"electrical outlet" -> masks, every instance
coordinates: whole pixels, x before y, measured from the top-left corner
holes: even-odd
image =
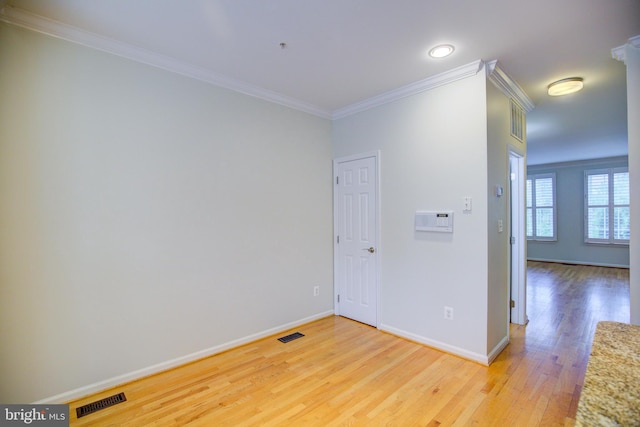
[[[444,319],[451,320],[453,320],[454,313],[453,312],[453,308],[445,306],[444,309]]]
[[[314,286],[313,289],[313,293],[314,297],[317,296],[319,296],[320,291],[319,286]]]

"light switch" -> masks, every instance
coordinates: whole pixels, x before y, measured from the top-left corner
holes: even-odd
[[[466,211],[468,212],[472,210],[472,198],[470,197],[464,197],[464,211]]]

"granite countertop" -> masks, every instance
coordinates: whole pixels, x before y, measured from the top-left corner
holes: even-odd
[[[576,426],[640,426],[640,326],[614,322],[599,322],[597,326],[576,416]]]

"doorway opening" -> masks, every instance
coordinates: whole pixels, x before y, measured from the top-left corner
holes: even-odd
[[[509,187],[510,202],[509,202],[510,236],[509,264],[510,268],[510,322],[523,325],[527,324],[528,320],[526,313],[526,230],[525,214],[526,210],[525,191],[526,177],[524,156],[510,148],[509,155],[509,168],[510,172]]]

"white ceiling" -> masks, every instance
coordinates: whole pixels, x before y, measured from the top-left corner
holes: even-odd
[[[138,49],[143,49],[208,73],[226,85],[286,99],[291,104],[327,117],[369,98],[478,60],[495,60],[524,90],[537,107],[528,114],[528,164],[534,164],[623,155],[627,153],[625,65],[611,57],[611,49],[625,44],[629,38],[640,35],[640,0],[336,0],[0,0],[0,6],[5,3],[5,17],[25,12],[48,18]],[[585,90],[561,99],[546,96],[546,87],[551,81],[572,76],[584,77]],[[457,48],[451,57],[438,60],[430,59],[425,52],[438,43],[451,43]]]

